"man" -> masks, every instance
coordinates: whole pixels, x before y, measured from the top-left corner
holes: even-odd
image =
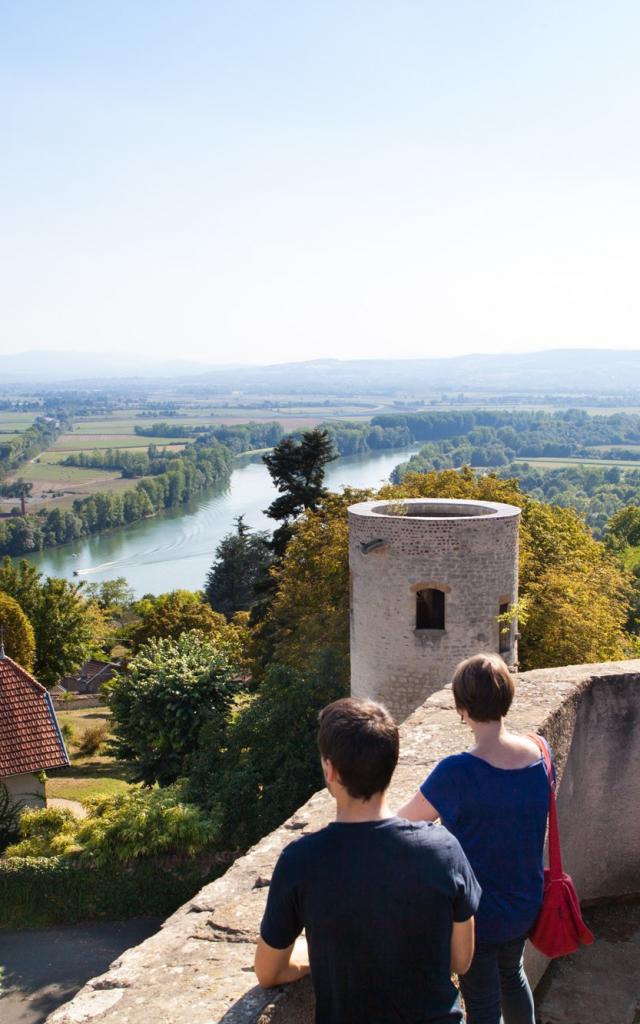
[[[443,828],[432,823],[411,823],[391,815],[384,798],[398,759],[399,739],[396,725],[385,708],[368,700],[344,699],[332,703],[321,712],[318,741],[326,784],[336,802],[336,820],[321,831],[302,837],[285,848],[274,870],[254,966],[260,984],[265,987],[294,982],[310,971],[316,996],[316,1024],[451,1024],[463,1020],[458,994],[450,979],[451,972],[465,973],[472,959],[474,942],[473,917],[480,899],[480,888],[456,839]],[[295,941],[305,928],[309,956],[301,943]]]

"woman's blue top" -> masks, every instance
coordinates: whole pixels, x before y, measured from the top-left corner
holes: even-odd
[[[442,823],[459,841],[482,888],[482,895],[476,918],[476,939],[488,943],[502,943],[528,934],[540,910],[543,892],[543,852],[549,800],[549,782],[544,759],[521,769],[500,769],[468,752],[443,758],[421,786],[421,792],[439,813]]]

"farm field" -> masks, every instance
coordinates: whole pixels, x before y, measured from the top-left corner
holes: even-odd
[[[591,446],[590,450],[596,451],[623,450],[627,450],[637,452],[640,459],[640,443],[636,444],[629,442],[628,443]]]
[[[123,478],[118,470],[108,471],[62,466],[56,462],[32,461],[13,474],[12,478],[21,478],[33,484],[33,489],[26,505],[31,512],[43,507],[50,508],[58,507],[64,509],[71,508],[74,500],[100,492],[119,493],[132,488],[139,481]],[[1,510],[7,510],[16,504],[16,499],[2,499],[0,506]]]
[[[32,412],[8,412],[0,411],[0,431],[4,431],[20,433],[27,429],[34,421],[36,414]]]
[[[556,468],[576,466],[581,466],[605,469],[614,467],[631,469],[636,468],[640,468],[640,450],[638,461],[633,460],[597,459],[570,457],[532,457],[520,458],[514,461],[521,464],[526,463],[538,466],[542,468]]]
[[[63,452],[67,454],[71,452],[99,450],[108,448],[131,449],[146,449],[151,444],[166,446],[186,443],[191,439],[183,438],[142,437],[132,433],[90,433],[81,434],[73,431],[61,435],[48,451]]]
[[[89,756],[82,756],[77,750],[89,729],[104,727],[106,740],[109,736],[110,709],[106,707],[95,708],[56,712],[58,721],[64,733],[71,730],[72,738],[66,741],[72,763],[70,768],[49,772],[46,790],[48,798],[72,800],[80,802],[95,796],[110,795],[125,790],[130,783],[131,769],[100,752]]]
[[[289,414],[284,416],[273,413],[267,414],[253,414],[234,415],[216,415],[211,417],[208,422],[212,425],[226,425],[230,426],[244,424],[250,421],[258,423],[269,422],[278,422],[285,431],[291,431],[314,427],[330,419],[342,418],[325,414],[321,416],[311,416],[307,415],[293,416]],[[360,418],[367,421],[372,417],[367,416]],[[357,419],[350,415],[349,419]]]
[[[62,463],[69,455],[76,454],[82,451],[89,452],[96,450],[95,447],[83,446],[85,447],[78,447],[72,450],[62,450],[50,449],[39,454],[33,462],[39,464],[53,465]],[[163,451],[182,451],[186,446],[184,442],[159,445]],[[148,444],[139,446],[140,450],[146,452]],[[111,447],[119,448],[124,446],[118,445],[112,445]],[[132,447],[127,450],[137,450]]]
[[[141,427],[159,422],[169,422],[173,424],[187,427],[196,426],[205,426],[210,424],[210,417],[198,416],[171,416],[159,414],[157,416],[140,418],[136,417],[121,418],[116,416],[112,417],[93,418],[84,420],[75,419],[72,434],[89,435],[131,435],[138,438],[134,430],[135,426]]]

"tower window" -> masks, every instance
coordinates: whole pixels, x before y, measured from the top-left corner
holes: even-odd
[[[416,596],[416,629],[445,630],[445,592],[434,588],[429,588],[417,591]]]
[[[511,626],[509,622],[501,621],[499,624],[499,653],[505,653],[509,651],[511,646]],[[506,614],[509,610],[509,603],[501,603],[499,606],[499,615],[501,616]]]

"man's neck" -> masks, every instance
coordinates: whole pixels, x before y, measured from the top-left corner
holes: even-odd
[[[336,797],[336,821],[342,823],[353,823],[384,820],[393,816],[386,802],[386,794],[376,794],[369,800],[359,800],[351,798],[345,793],[338,793]]]

